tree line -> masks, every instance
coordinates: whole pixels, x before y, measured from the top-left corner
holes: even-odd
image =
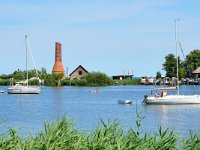
[[[37,71],[38,73],[39,79],[41,79],[43,85],[50,86],[57,86],[59,82],[62,85],[82,86],[104,86],[111,85],[113,84],[113,80],[108,76],[104,73],[98,72],[92,72],[85,75],[85,76],[78,80],[79,79],[70,80],[69,77],[68,77],[63,80],[63,75],[62,73],[58,74],[53,74],[47,73],[47,72],[45,68],[40,68],[42,69]],[[14,82],[23,81],[21,80],[26,80],[27,72],[18,69],[11,74],[5,75],[7,74],[4,74],[0,75],[0,85],[9,85],[10,79],[12,78]],[[34,70],[30,70],[29,69],[28,74],[29,79],[36,76],[36,71]],[[39,83],[37,79],[33,80],[29,80],[29,84],[32,85],[40,84]]]

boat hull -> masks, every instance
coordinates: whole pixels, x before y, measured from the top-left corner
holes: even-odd
[[[39,87],[34,87],[30,86],[26,87],[20,86],[22,87],[9,87],[8,90],[8,94],[39,94],[41,90],[41,88]]]
[[[118,100],[118,104],[132,104],[132,101],[130,100]]]
[[[188,104],[200,104],[200,95],[182,95],[176,96],[178,95],[171,95],[173,96],[159,97],[160,98],[152,97],[147,97],[144,101],[145,104],[154,105],[173,105]]]

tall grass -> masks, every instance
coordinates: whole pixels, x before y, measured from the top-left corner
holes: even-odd
[[[73,122],[69,119],[65,117],[60,120],[59,122],[45,123],[44,130],[33,136],[30,135],[28,138],[24,138],[17,134],[17,133],[14,129],[10,129],[7,133],[0,135],[0,149],[10,150],[74,150],[135,150],[172,150],[176,149],[195,150],[200,150],[200,136],[199,132],[195,133],[191,132],[189,137],[185,139],[181,139],[177,137],[175,131],[168,129],[162,129],[160,126],[156,134],[152,134],[148,132],[141,134],[141,126],[143,118],[140,112],[136,111],[137,115],[136,122],[137,130],[130,129],[126,132],[123,128],[116,120],[111,122],[109,121],[105,122],[101,119],[101,125],[94,129],[90,132],[83,132],[79,130],[75,129]]]
[[[9,85],[10,82],[9,79],[1,79],[0,77],[0,86],[5,86]]]
[[[126,79],[122,80],[113,80],[114,84],[119,85],[140,85],[140,79]]]

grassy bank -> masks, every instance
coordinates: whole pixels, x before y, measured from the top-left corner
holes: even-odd
[[[96,73],[91,77],[89,76],[88,78],[69,80],[70,79],[60,80],[61,86],[101,86],[118,85],[140,85],[140,79],[134,79],[116,80],[112,80],[112,79],[107,77],[107,76],[103,74],[103,75]],[[58,85],[58,81],[51,75],[44,79],[44,85],[47,86],[56,86]],[[10,80],[8,79],[0,79],[0,85],[6,86],[10,84]],[[29,80],[29,85],[39,85],[38,80]],[[14,82],[19,81],[21,80],[14,80]]]
[[[9,85],[9,81],[10,83],[9,79],[0,79],[0,86],[5,86]]]
[[[68,119],[64,117],[63,119],[58,122],[44,124],[44,131],[39,133],[35,136],[29,136],[28,138],[24,138],[18,135],[15,130],[11,129],[6,133],[0,135],[0,149],[4,149],[30,150],[38,149],[39,150],[88,150],[122,150],[131,150],[135,149],[142,150],[166,150],[175,149],[196,150],[200,149],[200,140],[199,142],[200,134],[198,133],[193,133],[186,139],[181,139],[175,136],[177,135],[172,130],[159,128],[157,133],[153,135],[150,132],[148,133],[141,134],[141,130],[140,128],[141,124],[141,120],[140,116],[136,121],[137,129],[135,130],[131,129],[125,132],[123,128],[115,121],[111,123],[102,121],[102,126],[100,126],[88,133],[83,132],[75,129],[73,123]]]
[[[72,81],[68,80],[62,80],[61,83],[62,86],[71,86],[69,85],[74,86],[102,86],[101,84],[97,84],[91,85],[93,84],[88,84],[87,80],[83,79],[79,79],[81,80],[70,80]],[[107,83],[107,87],[109,85],[140,85],[140,79],[126,79],[124,80],[111,80],[111,81],[108,85]]]
[[[140,79],[126,79],[124,80],[113,80],[114,85],[140,85]]]

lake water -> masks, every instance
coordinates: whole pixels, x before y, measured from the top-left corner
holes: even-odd
[[[190,129],[197,131],[200,127],[200,105],[160,105],[156,106],[150,105],[143,105],[142,103],[143,97],[145,93],[150,94],[150,90],[155,86],[111,86],[107,87],[99,87],[101,92],[98,94],[91,93],[90,91],[96,89],[93,87],[62,87],[58,88],[48,87],[43,87],[41,93],[37,95],[8,95],[6,92],[0,95],[0,120],[4,122],[0,124],[1,133],[11,127],[17,128],[19,132],[25,134],[30,132],[34,134],[44,129],[43,126],[45,121],[51,122],[52,121],[58,120],[65,115],[75,120],[76,128],[86,131],[90,131],[99,125],[102,118],[104,121],[117,119],[125,129],[136,128],[135,122],[136,114],[136,102],[139,110],[143,110],[143,114],[145,117],[142,124],[142,129],[146,131],[157,132],[159,126],[165,127],[169,127],[177,132],[180,132],[184,135],[188,135]],[[180,93],[191,94],[195,92],[200,93],[200,86],[180,86]],[[116,102],[121,99],[131,99],[134,103],[131,105],[120,105]],[[6,86],[2,86],[0,89],[8,90]]]

